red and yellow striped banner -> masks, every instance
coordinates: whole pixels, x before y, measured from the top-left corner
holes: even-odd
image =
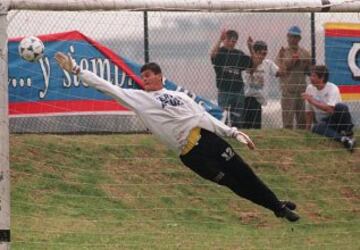
[[[339,87],[341,94],[343,100],[347,101],[356,100],[360,100],[360,82],[357,76],[354,76],[350,69],[348,56],[355,43],[360,43],[360,23],[333,23],[332,22],[324,24],[325,32],[325,46],[326,64],[330,71],[330,81],[334,83]],[[338,72],[340,74],[331,74],[334,71]]]

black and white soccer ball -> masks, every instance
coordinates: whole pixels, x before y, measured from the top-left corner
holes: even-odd
[[[23,59],[30,62],[34,62],[38,61],[42,56],[43,58],[45,48],[43,42],[38,38],[34,36],[29,36],[22,39],[19,44],[18,50],[21,57]]]

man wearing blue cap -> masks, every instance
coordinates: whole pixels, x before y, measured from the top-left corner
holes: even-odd
[[[283,69],[284,73],[280,78],[280,82],[282,91],[282,100],[281,100],[283,124],[284,128],[292,129],[295,128],[305,129],[305,106],[301,94],[306,90],[306,84],[305,75],[309,73],[311,62],[311,56],[309,52],[298,45],[301,39],[301,29],[297,26],[293,26],[288,30],[287,37],[288,47],[282,47],[279,52],[276,61],[279,67]],[[294,118],[296,122],[294,125]]]

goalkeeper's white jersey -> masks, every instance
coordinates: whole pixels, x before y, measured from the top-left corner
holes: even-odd
[[[190,131],[196,127],[204,128],[221,136],[231,136],[237,131],[236,128],[231,128],[226,125],[212,116],[202,107],[184,93],[180,92],[163,89],[156,91],[147,92],[143,90],[126,89],[116,86],[109,82],[99,77],[95,74],[86,70],[84,70],[79,73],[80,79],[90,86],[104,93],[109,95],[122,104],[133,110],[140,118],[151,132],[158,137],[165,143],[179,153],[187,143],[186,139]]]

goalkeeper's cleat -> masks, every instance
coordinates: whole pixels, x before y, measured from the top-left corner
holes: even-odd
[[[345,137],[343,137],[342,141],[345,148],[347,149],[351,152],[353,152],[356,146],[356,142],[355,138]]]
[[[287,208],[291,210],[295,210],[296,208],[296,204],[291,201],[285,201],[281,200],[281,202],[280,200],[281,204],[286,206]]]
[[[291,222],[295,222],[299,220],[300,218],[300,216],[293,211],[289,209],[286,205],[283,204],[279,211],[274,212],[276,216],[281,218],[285,218],[289,221]]]

